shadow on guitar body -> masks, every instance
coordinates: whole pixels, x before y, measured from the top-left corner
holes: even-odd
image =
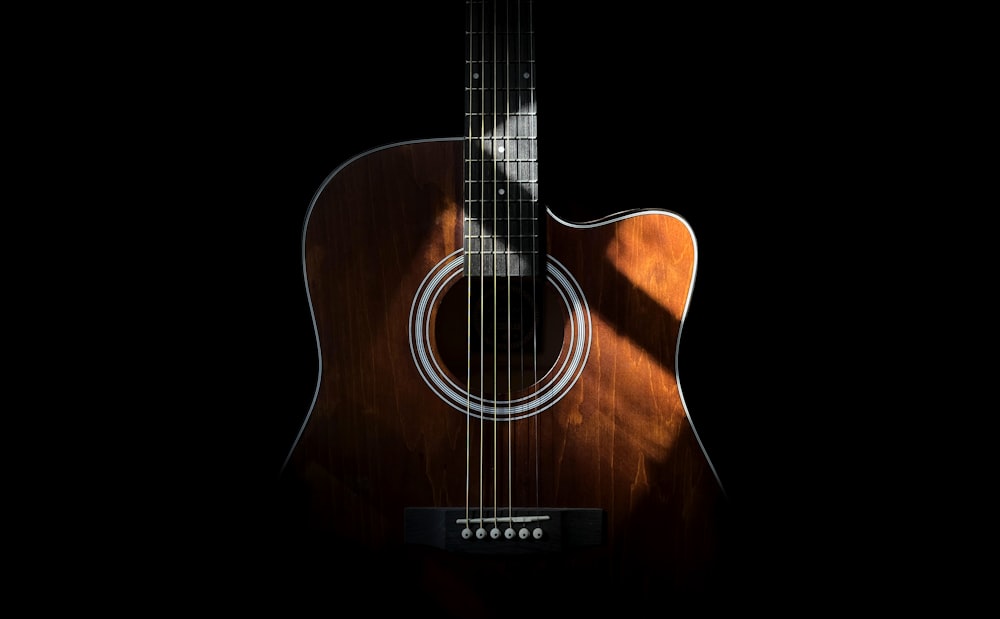
[[[320,361],[315,400],[287,458],[281,479],[278,550],[285,575],[296,575],[296,590],[322,592],[366,591],[371,609],[426,610],[456,617],[648,608],[660,602],[675,610],[690,602],[701,608],[726,584],[726,499],[687,413],[676,374],[676,351],[698,260],[693,233],[683,220],[667,211],[636,211],[584,225],[551,217],[537,223],[544,234],[544,260],[526,294],[499,294],[510,283],[499,277],[467,277],[463,272],[463,147],[462,139],[402,143],[371,151],[346,163],[327,178],[310,207],[303,243],[306,280]],[[479,519],[503,515],[502,506],[596,510],[604,516],[599,545],[513,555],[472,553],[408,543],[403,513],[410,508],[463,508]],[[443,343],[456,341],[452,332],[467,335],[468,352],[466,372]],[[513,371],[515,354],[529,343],[551,351],[531,356],[530,370]],[[468,299],[480,318],[447,308],[454,298]],[[470,301],[485,298],[488,284],[510,309]],[[510,300],[537,293],[543,301],[513,305]],[[504,325],[487,329],[489,305]],[[449,521],[447,534],[458,540],[462,526]],[[525,343],[500,345],[516,333]]]

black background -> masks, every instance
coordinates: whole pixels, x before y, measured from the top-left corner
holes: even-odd
[[[541,2],[537,8],[537,83],[543,202],[564,219],[581,221],[636,208],[666,208],[688,220],[700,246],[698,273],[680,345],[679,375],[690,413],[738,515],[740,537],[734,596],[752,592],[760,605],[787,604],[805,594],[872,592],[879,570],[905,545],[883,505],[898,490],[891,478],[898,469],[868,466],[881,407],[856,359],[857,313],[876,318],[861,300],[869,292],[844,283],[845,272],[858,266],[844,255],[867,249],[857,203],[881,145],[856,146],[879,80],[855,71],[854,48],[809,15],[790,28],[770,15],[715,12],[697,16],[669,10],[641,16],[631,9],[569,10]],[[117,124],[126,135],[117,154],[135,189],[129,207],[145,215],[128,237],[141,254],[124,254],[146,288],[131,301],[135,353],[122,355],[143,406],[129,413],[129,437],[104,456],[122,479],[111,484],[113,498],[130,504],[128,523],[156,540],[143,560],[178,559],[191,574],[229,573],[238,582],[261,582],[281,571],[272,487],[316,389],[317,353],[302,274],[302,228],[312,195],[339,164],[372,148],[401,141],[462,136],[463,14],[461,5],[359,3],[334,14],[276,15],[266,12],[196,18],[150,46],[139,30],[134,44],[156,52],[115,74]],[[882,341],[866,342],[867,362],[883,354]],[[110,50],[119,59],[129,45]]]
[[[990,465],[989,399],[966,401],[979,385],[991,386],[989,347],[975,318],[991,281],[976,270],[992,264],[988,203],[970,191],[994,173],[962,140],[982,147],[984,81],[973,64],[988,37],[975,37],[976,18],[915,9],[607,6],[536,2],[543,202],[564,219],[584,220],[631,208],[667,208],[689,220],[699,243],[700,263],[681,343],[679,372],[688,407],[739,517],[740,539],[730,598],[741,609],[818,611],[877,601],[925,608],[930,599],[956,604],[971,599],[981,582],[991,484],[976,477]],[[10,19],[23,44],[13,46],[5,75],[7,192],[9,397],[6,440],[12,493],[7,501],[14,576],[41,587],[31,601],[122,603],[252,608],[274,593],[283,610],[299,591],[274,585],[284,568],[273,483],[316,388],[316,352],[302,274],[302,228],[310,200],[328,174],[349,158],[384,144],[462,134],[462,3],[342,2],[312,10],[244,7],[226,12],[159,8],[102,15],[90,7],[33,14],[23,6]]]
[[[811,313],[808,280],[823,274],[802,264],[800,254],[812,231],[796,214],[824,207],[825,188],[802,195],[803,176],[816,173],[800,159],[809,144],[830,130],[809,112],[814,83],[801,71],[812,70],[729,24],[719,31],[720,21],[692,22],[676,14],[638,19],[630,11],[572,12],[541,6],[537,12],[537,78],[543,202],[564,219],[582,221],[624,210],[649,207],[670,209],[689,220],[700,246],[699,269],[681,345],[679,369],[686,400],[707,451],[745,524],[748,579],[760,560],[784,573],[794,562],[811,562],[828,541],[817,534],[814,495],[827,480],[809,472],[805,455],[818,445],[812,420],[823,413],[822,399],[804,389],[803,354],[811,358],[824,339]],[[442,7],[403,5],[387,11],[374,3],[296,35],[271,38],[277,25],[247,33],[205,60],[191,104],[207,104],[206,135],[189,146],[217,194],[212,209],[221,259],[204,310],[218,321],[214,336],[226,338],[224,347],[212,349],[218,370],[210,384],[218,403],[203,411],[219,431],[204,472],[196,472],[197,510],[213,505],[219,539],[234,543],[241,558],[267,550],[269,486],[306,414],[316,381],[316,352],[301,270],[301,230],[312,195],[339,164],[372,148],[401,141],[462,136],[463,15]]]
[[[653,20],[638,27],[634,15],[562,13],[538,9],[538,95],[543,202],[564,219],[584,221],[631,208],[666,208],[689,220],[700,246],[699,270],[681,346],[680,373],[692,414],[723,479],[735,498],[752,496],[755,479],[783,447],[776,437],[803,439],[795,421],[778,413],[801,377],[791,345],[809,345],[787,335],[811,321],[807,281],[823,274],[803,271],[798,253],[810,244],[811,224],[797,225],[796,212],[820,209],[829,192],[798,193],[809,170],[798,158],[821,130],[801,107],[810,87],[790,67],[769,65],[767,53],[739,54],[740,47],[706,25],[702,40],[680,23]],[[263,398],[248,417],[268,439],[257,455],[264,470],[278,466],[306,410],[315,382],[315,350],[301,273],[301,234],[308,203],[326,176],[347,159],[379,146],[406,140],[462,136],[462,17],[441,8],[401,7],[390,12],[354,8],[350,18],[327,23],[315,36],[269,46],[257,40],[208,75],[209,130],[217,132],[207,144],[221,148],[204,170],[223,190],[212,208],[230,228],[218,244],[225,249],[219,288],[237,287],[225,301],[224,319],[241,327],[230,363],[251,363],[246,387]],[[822,334],[802,334],[815,344]],[[677,36],[697,48],[680,46]]]

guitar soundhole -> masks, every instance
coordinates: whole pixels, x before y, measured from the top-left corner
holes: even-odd
[[[439,359],[458,384],[468,384],[470,392],[480,394],[488,399],[509,400],[540,382],[555,366],[562,352],[567,321],[564,304],[551,284],[540,285],[535,278],[461,278],[456,279],[442,297],[433,322],[434,342]]]

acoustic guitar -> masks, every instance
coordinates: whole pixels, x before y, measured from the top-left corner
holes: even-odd
[[[314,400],[282,468],[299,564],[330,571],[330,582],[388,585],[370,600],[375,607],[434,610],[446,616],[497,616],[530,608],[541,614],[647,604],[652,599],[677,605],[712,591],[723,551],[724,490],[691,420],[678,379],[678,344],[695,279],[699,251],[692,229],[680,215],[663,209],[633,210],[585,223],[564,220],[542,203],[532,1],[475,0],[466,2],[465,136],[391,144],[360,154],[334,170],[316,191],[306,217],[303,236],[304,276],[320,359]]]

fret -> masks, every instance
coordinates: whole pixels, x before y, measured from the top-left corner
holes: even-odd
[[[486,170],[479,169],[483,162],[479,160],[467,160],[466,165],[466,182],[488,184],[513,182],[518,184],[523,190],[534,196],[538,195],[535,190],[538,180],[537,175],[538,167],[536,162],[531,160],[486,161]]]
[[[514,63],[528,63],[532,61],[534,51],[531,33],[504,32],[492,33],[468,32],[466,38],[467,51],[466,60],[469,64],[484,66],[491,64]],[[498,72],[498,75],[520,76],[518,72],[509,74]]]
[[[538,234],[524,234],[522,235],[510,235],[503,239],[492,237],[468,235],[463,235],[463,246],[467,252],[488,253],[503,253],[520,254],[537,253],[540,243],[540,238]]]
[[[496,119],[482,117],[478,115],[468,115],[469,119],[478,119],[468,123],[474,127],[469,129],[475,132],[467,136],[472,143],[468,159],[481,159],[476,156],[476,151],[490,159],[510,159],[533,160],[537,159],[536,144],[537,138],[533,135],[524,135],[524,133],[533,131],[537,126],[534,122],[527,119],[510,119],[485,131],[481,131],[483,123],[492,122]]]
[[[533,103],[521,103],[519,108],[511,110],[504,108],[494,111],[492,104],[468,111],[465,113],[467,129],[472,132],[467,137],[480,138],[504,138],[537,139],[537,118],[533,111]]]
[[[518,123],[517,127],[522,129],[521,135],[536,135],[535,131],[528,134],[525,130],[536,118],[534,100],[528,95],[527,91],[509,93],[509,98],[493,98],[490,94],[486,94],[476,91],[469,91],[467,95],[467,106],[465,112],[466,118],[476,118],[475,126],[482,124],[488,127],[496,127],[501,126],[494,118],[507,124]]]
[[[487,180],[498,178],[505,178],[523,182],[538,181],[538,157],[537,142],[533,139],[499,137],[483,139],[471,138],[466,142],[465,165],[466,177],[470,179]]]
[[[536,200],[499,201],[489,200],[482,200],[472,197],[465,201],[465,207],[463,215],[466,220],[484,220],[503,219],[524,220],[537,219],[538,213],[538,205]]]
[[[483,58],[477,57],[466,60],[466,76],[465,87],[479,89],[488,88],[492,89],[501,86],[513,89],[534,89],[534,83],[535,61],[519,54],[514,58],[495,58],[489,57]]]
[[[466,199],[471,204],[524,203],[532,203],[537,201],[537,183],[520,183],[509,181],[498,181],[482,182],[468,179],[465,183]]]
[[[465,229],[464,237],[475,238],[496,237],[502,240],[508,237],[512,240],[504,246],[520,249],[530,247],[522,239],[538,238],[537,221],[533,218],[517,218],[513,219],[501,218],[494,219],[487,217],[482,218],[472,217],[466,217],[468,225]]]
[[[524,199],[528,196],[535,197],[537,193],[537,163],[524,161],[497,162],[489,161],[482,170],[479,165],[476,161],[467,161],[465,170],[466,174],[465,183],[470,199],[485,199],[486,195],[493,199]]]
[[[513,197],[505,196],[497,199],[490,190],[494,189],[494,185],[475,184],[466,182],[466,204],[465,215],[474,217],[487,216],[492,217],[494,212],[503,217],[518,218],[529,218],[537,216],[537,199],[523,190],[519,195]]]
[[[519,19],[517,11],[498,12],[495,26],[490,26],[494,21],[494,17],[490,11],[484,15],[481,11],[477,10],[471,12],[466,34],[483,36],[502,35],[509,39],[520,38],[528,44],[533,44],[534,33],[530,16],[530,11],[523,8],[530,4],[522,2],[522,6]]]
[[[505,183],[515,183],[532,195],[536,195],[534,188],[538,181],[538,163],[531,159],[512,159],[499,161],[486,159],[467,159],[465,165],[465,179],[467,183],[480,183],[484,184]]]
[[[482,253],[491,253],[517,255],[528,255],[538,252],[538,235],[526,235],[523,237],[518,237],[517,242],[520,244],[516,247],[512,247],[503,242],[498,239],[469,236],[464,237],[464,246],[467,252]]]
[[[471,157],[465,159],[466,176],[474,180],[489,180],[497,178],[504,178],[511,179],[514,172],[518,172],[514,180],[520,180],[524,182],[530,182],[537,181],[536,175],[537,171],[537,161],[532,158],[511,158],[496,160],[488,157],[484,158]],[[530,148],[524,150],[533,151]]]
[[[463,213],[464,217],[481,218],[508,218],[520,219],[537,217],[537,200],[531,196],[521,198],[496,200],[489,193],[471,191],[467,189],[466,207]],[[470,185],[475,189],[475,185]],[[467,184],[467,188],[471,186]]]
[[[523,0],[506,2],[500,1],[474,1],[467,1],[467,26],[471,32],[482,33],[486,32],[533,36],[531,16],[531,0]]]
[[[472,0],[467,3],[467,29],[466,36],[464,205],[463,224],[466,275],[539,275],[542,219],[538,203],[537,120],[535,105],[535,63],[530,0]]]
[[[482,213],[470,212],[464,214],[464,225],[463,229],[466,236],[523,236],[536,235],[539,229],[537,218],[529,213],[522,217],[513,216],[509,217],[502,213],[495,214],[491,212]]]
[[[494,277],[512,277],[536,275],[539,271],[541,257],[536,253],[498,254],[488,253],[484,254],[478,253],[467,253],[465,257],[464,274],[473,277],[487,276]]]
[[[474,180],[486,180],[496,178],[505,178],[525,182],[537,182],[537,159],[531,156],[535,151],[534,145],[521,145],[521,149],[516,146],[505,147],[509,153],[517,147],[519,152],[528,156],[521,157],[512,155],[500,160],[495,160],[491,158],[466,158],[466,176]]]
[[[534,188],[538,182],[537,174],[538,166],[536,162],[528,160],[495,161],[467,160],[465,167],[465,183],[502,186],[507,183],[514,183],[522,189],[532,195],[536,194]],[[509,193],[505,191],[503,195]]]

